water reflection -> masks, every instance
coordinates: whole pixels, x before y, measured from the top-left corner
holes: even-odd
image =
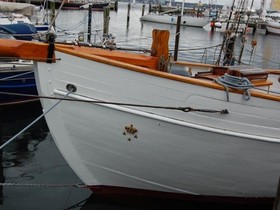
[[[75,205],[74,205],[66,209],[70,209],[75,206],[80,206],[82,210],[91,210],[89,209],[102,210],[104,209],[109,210],[124,210],[128,209],[141,210],[150,210],[154,209],[169,210],[202,210],[206,209],[225,210],[271,210],[273,206],[262,204],[263,205],[257,204],[246,204],[248,205],[242,204],[228,204],[217,202],[199,202],[195,200],[191,201],[186,201],[178,199],[176,200],[172,199],[168,199],[145,197],[112,197],[108,198],[102,197],[92,194],[87,199],[81,201]]]
[[[34,156],[34,151],[36,151],[37,146],[40,142],[40,141],[44,140],[48,132],[48,128],[46,124],[44,118],[36,124],[27,131],[20,135],[20,136],[5,147],[2,152],[2,165],[4,168],[8,167],[12,167],[20,164],[24,162],[25,160]],[[34,102],[1,107],[1,138],[2,144],[7,141],[28,125],[42,113],[42,109],[39,100]]]
[[[87,189],[80,189],[69,186],[70,184],[77,183],[81,183],[81,181],[72,170],[65,161],[58,150],[52,138],[44,119],[43,118],[16,139],[1,150],[0,159],[0,182],[6,184],[4,187],[0,187],[0,209],[51,209],[63,209],[74,204],[79,201],[88,197],[91,192]],[[4,107],[0,107],[1,122],[1,145],[12,137],[28,125],[39,116],[43,113],[39,100],[35,103]],[[49,187],[52,185],[58,185],[65,184],[67,186],[57,187]]]

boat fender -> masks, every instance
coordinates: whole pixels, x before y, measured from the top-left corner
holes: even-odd
[[[215,22],[215,24],[214,24],[216,28],[221,28],[222,27],[222,23],[220,22]]]
[[[257,41],[256,40],[252,40],[251,43],[252,47],[255,47],[257,45]]]

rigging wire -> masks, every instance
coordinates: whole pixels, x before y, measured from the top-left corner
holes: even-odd
[[[66,98],[69,94],[69,93],[65,96],[61,98],[59,97],[43,96],[28,94],[14,93],[1,91],[0,94],[8,95],[21,96],[32,97],[30,98],[50,99],[59,100],[59,102],[64,101],[83,102],[88,103],[99,104],[103,104],[116,105],[123,106],[138,107],[147,108],[164,109],[181,111],[186,112],[204,112],[215,113],[228,114],[228,110],[226,109],[221,110],[207,109],[200,109],[189,107],[184,107],[164,106],[154,105],[140,104],[136,104],[117,102],[106,101],[92,100],[84,100],[80,99]]]
[[[33,73],[35,72],[31,70],[29,72],[25,72],[20,74],[18,74],[11,76],[3,78],[0,78],[0,81],[3,81],[15,78],[26,75]],[[26,77],[25,79],[27,79]]]
[[[272,63],[280,65],[279,64],[279,62],[266,58],[263,56],[255,52],[254,54],[260,58],[262,58],[262,59]],[[253,51],[249,49],[245,46],[247,45],[244,46],[244,51],[245,51],[251,54],[252,52]],[[236,45],[239,47],[241,47],[240,43],[236,42]]]
[[[54,25],[55,21],[63,6],[66,1],[67,0],[63,0],[61,3],[59,8],[56,13],[54,18],[52,20],[49,26],[49,28],[47,32],[48,34],[51,30],[51,29]]]
[[[4,148],[7,145],[13,141],[19,136],[27,130],[41,119],[52,110],[69,95],[72,91],[71,89],[70,91],[68,91],[66,95],[62,98],[60,99],[52,106],[38,117],[27,126],[11,138],[0,146],[0,150]]]

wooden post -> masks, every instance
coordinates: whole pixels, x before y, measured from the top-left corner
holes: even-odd
[[[144,16],[145,8],[145,4],[143,4],[142,7],[142,16]]]
[[[127,18],[127,27],[128,29],[130,18],[130,13],[131,5],[132,4],[128,3],[128,7]]]
[[[90,43],[91,41],[91,28],[92,14],[92,4],[89,4],[88,13],[88,31],[87,42]]]
[[[103,10],[104,25],[103,26],[103,38],[106,36],[107,37],[109,33],[109,26],[110,16],[109,18],[110,12],[110,8],[108,7],[104,7]]]
[[[274,201],[273,210],[280,210],[280,178],[279,176],[277,190],[275,200]]]
[[[180,31],[181,19],[181,15],[178,15],[177,18],[176,34],[175,37],[175,46],[174,57],[174,61],[177,61],[178,55],[179,40],[180,36]]]
[[[255,35],[257,28],[257,24],[255,24],[254,23],[253,28],[252,34]]]
[[[118,0],[115,0],[114,11],[118,11]]]
[[[51,22],[53,27],[55,28],[55,2],[54,1],[50,1],[51,16]]]
[[[153,41],[151,51],[152,49],[152,51],[151,55],[159,58],[158,65],[158,70],[163,71],[167,71],[169,55],[169,42],[170,32],[167,30],[160,30],[154,29],[152,33]]]

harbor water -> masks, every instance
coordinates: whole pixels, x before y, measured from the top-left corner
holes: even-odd
[[[138,19],[142,16],[142,4],[132,4],[130,12],[128,12],[128,4],[119,2],[118,12],[110,11],[109,33],[115,34],[116,47],[134,50],[151,50],[152,34],[153,29],[170,30],[169,49],[170,53],[174,55],[174,51],[176,30],[176,25],[172,25],[149,22],[142,22]],[[203,28],[185,27],[181,27],[179,37],[179,52],[178,60],[183,60],[207,63],[215,63],[220,50],[220,46],[223,41],[223,33],[207,31]],[[270,35],[263,35],[257,31],[255,34],[239,35],[236,40],[234,55],[238,60],[242,44],[242,39],[245,39],[241,62],[245,64],[248,64],[264,68],[280,68],[280,53],[279,49],[280,45],[280,36]],[[85,10],[77,10],[73,11],[65,10],[61,10],[56,20],[56,27],[58,34],[58,40],[64,40],[71,37],[71,40],[78,39],[78,32],[85,32],[85,40],[87,40],[88,22],[88,12]],[[100,41],[102,37],[103,25],[103,12],[95,11],[92,15],[91,25],[93,34],[98,31],[98,35],[92,35],[91,42]],[[253,48],[251,44],[254,39],[258,44]],[[148,5],[146,5],[144,14],[148,13]]]
[[[19,210],[23,209],[33,210],[91,209],[204,209],[212,206],[215,210],[220,209],[226,210],[231,209],[272,209],[272,206],[241,206],[214,204],[207,204],[192,202],[161,200],[110,200],[95,196],[89,189],[84,188],[81,181],[64,160],[53,140],[45,121],[42,119],[1,150],[0,159],[2,163],[0,167],[0,181],[3,185],[0,189],[0,210]],[[127,22],[127,3],[119,3],[119,8],[117,12],[111,11],[110,16],[109,32],[115,34],[117,47],[133,50],[150,50],[153,29],[166,29],[170,31],[170,53],[174,52],[176,26],[152,23],[141,23],[139,19],[142,13],[142,5],[132,5],[129,17],[129,22]],[[223,34],[216,32],[209,32],[201,28],[181,27],[179,50],[179,60],[184,60],[201,62],[214,63],[218,49],[212,46],[220,45],[223,40]],[[258,67],[269,68],[280,68],[280,36],[255,34],[246,36],[246,41],[242,59],[244,63],[252,63]],[[41,106],[38,100],[37,102],[5,107],[0,106],[0,128],[1,144],[10,139],[42,114]],[[84,10],[72,11],[62,10],[57,17],[56,24],[58,35],[57,39],[61,41],[78,36],[79,32],[87,32],[87,21],[88,13]],[[92,31],[98,32],[97,36],[92,36],[92,40],[99,41],[99,36],[103,29],[103,12],[93,12],[92,21]],[[251,40],[257,40],[257,45],[254,54],[250,54],[252,50]],[[242,37],[238,37],[237,42],[241,40]],[[236,45],[236,52],[240,46]]]

